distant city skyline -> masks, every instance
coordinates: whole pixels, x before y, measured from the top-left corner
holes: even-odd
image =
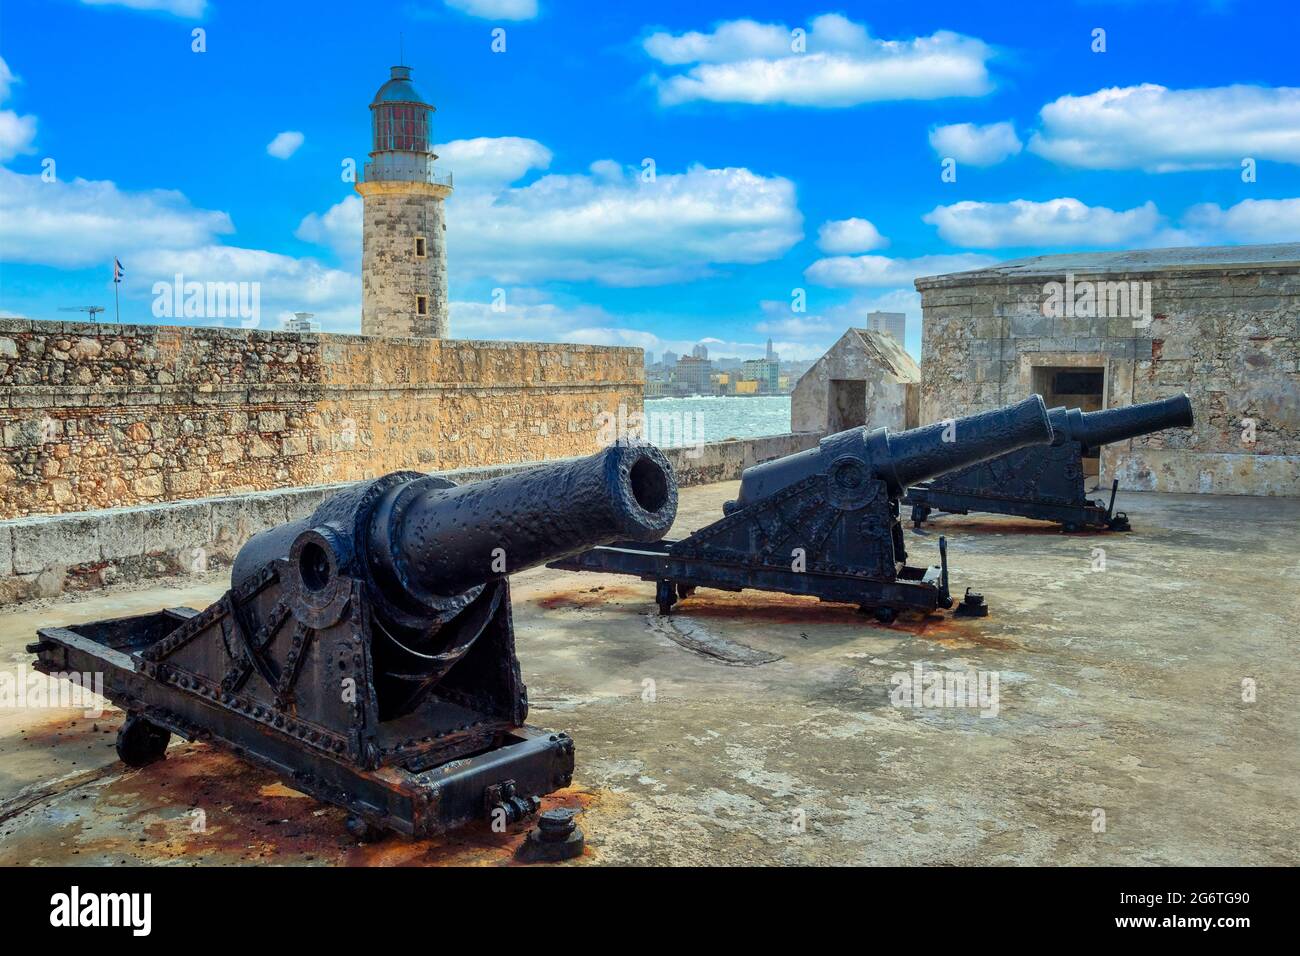
[[[369,99],[397,60],[399,35],[420,91],[438,108],[431,121],[441,168],[456,178],[446,217],[452,336],[633,345],[661,353],[764,358],[769,337],[784,358],[812,359],[873,311],[905,314],[905,347],[919,356],[920,311],[913,278],[1024,256],[1081,250],[1300,239],[1300,148],[1283,131],[1300,128],[1300,89],[1294,88],[1294,31],[1265,28],[1294,18],[1293,4],[1213,0],[1185,3],[1064,2],[1046,25],[1038,5],[946,3],[843,11],[819,2],[622,5],[540,0],[505,20],[477,2],[374,5],[365,12],[302,1],[258,5],[217,0],[6,0],[0,66],[0,314],[67,320],[65,309],[112,305],[119,290],[123,321],[280,327],[295,312],[310,311],[323,331],[360,331],[360,201],[347,174],[363,167],[370,138]],[[201,283],[257,283],[261,313],[253,318],[158,314],[155,286],[179,275]],[[120,288],[113,285],[114,256],[126,267]]]

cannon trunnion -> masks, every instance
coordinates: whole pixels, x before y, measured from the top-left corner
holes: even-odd
[[[1086,498],[1082,458],[1088,449],[1173,427],[1191,427],[1194,419],[1189,397],[1183,394],[1161,400],[1091,413],[1060,407],[1049,412],[1056,437],[1051,445],[1024,448],[910,487],[902,502],[910,506],[913,525],[919,528],[935,510],[953,513],[986,512],[1059,522],[1067,532],[1082,529],[1130,531],[1128,515],[1114,510],[1119,480],[1113,480],[1107,504]]]
[[[699,586],[734,591],[753,589],[814,596],[826,601],[858,604],[886,623],[903,610],[929,611],[951,607],[945,542],[939,541],[941,564],[927,568],[908,566],[897,501],[906,484],[1031,444],[1051,441],[1052,432],[1041,397],[1033,396],[1021,403],[981,414],[893,434],[883,429],[854,428],[825,438],[815,448],[751,467],[743,473],[739,498],[724,505],[724,517],[678,541],[655,543],[619,542],[551,562],[553,568],[627,574],[656,582],[656,601],[663,614]],[[958,611],[985,614],[981,598],[974,594]]]
[[[131,766],[161,759],[171,734],[218,743],[280,775],[294,788],[347,809],[349,829],[361,837],[391,830],[413,835],[436,834],[495,813],[512,822],[536,810],[541,796],[571,783],[575,747],[568,735],[527,726],[528,699],[516,655],[507,575],[615,538],[652,542],[668,531],[676,512],[676,488],[669,463],[650,446],[621,446],[581,459],[548,465],[464,486],[433,476],[404,471],[348,487],[325,500],[309,518],[275,528],[251,538],[235,559],[230,590],[204,611],[176,607],[143,616],[38,630],[36,669],[46,672],[103,672],[106,696],[129,714],[118,739],[119,756]]]

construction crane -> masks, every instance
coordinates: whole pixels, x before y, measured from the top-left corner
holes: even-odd
[[[97,314],[105,311],[104,307],[91,305],[93,306],[73,307],[62,307],[57,310],[65,313],[75,311],[88,313],[92,321],[97,323]]]

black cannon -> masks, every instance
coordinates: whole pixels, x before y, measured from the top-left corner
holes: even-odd
[[[1190,399],[1183,394],[1161,400],[1094,412],[1058,407],[1049,412],[1056,438],[1051,445],[1024,448],[910,487],[902,501],[910,506],[913,525],[919,529],[934,510],[955,513],[984,512],[1013,515],[1058,522],[1068,531],[1087,529],[1130,531],[1127,514],[1114,511],[1119,479],[1112,482],[1108,504],[1090,500],[1085,495],[1082,457],[1103,445],[1173,427],[1189,427],[1194,423]]]
[[[615,538],[654,542],[670,528],[677,509],[676,485],[670,466],[658,449],[641,445],[613,447],[589,457],[461,486],[440,477],[402,471],[348,487],[325,500],[309,518],[268,530],[250,539],[234,560],[231,590],[204,611],[175,607],[148,615],[38,631],[36,668],[46,673],[103,672],[106,696],[129,714],[116,743],[122,761],[136,767],[161,759],[171,734],[221,744],[285,777],[290,786],[347,809],[349,830],[365,839],[388,829],[414,835],[435,834],[494,813],[511,823],[535,811],[541,796],[569,784],[575,763],[572,738],[525,725],[529,705],[515,652],[508,575]]]
[[[823,438],[818,447],[745,469],[738,499],[724,505],[724,517],[679,541],[654,543],[618,542],[550,563],[553,568],[627,574],[656,582],[656,601],[663,614],[699,586],[732,591],[754,589],[815,596],[825,601],[857,604],[883,622],[892,621],[900,610],[930,611],[951,607],[945,541],[939,540],[940,565],[928,568],[908,567],[897,501],[907,484],[1035,443],[1048,443],[1053,436],[1043,401],[1036,395],[1018,404],[956,420],[892,434],[883,429],[854,428]],[[986,613],[981,595],[971,593],[957,612],[976,615]]]

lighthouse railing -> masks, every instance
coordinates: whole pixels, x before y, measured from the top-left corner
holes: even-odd
[[[364,177],[366,181],[426,182],[449,187],[453,186],[452,173],[439,171],[435,168],[432,159],[407,155],[392,155],[374,159],[364,164]]]

